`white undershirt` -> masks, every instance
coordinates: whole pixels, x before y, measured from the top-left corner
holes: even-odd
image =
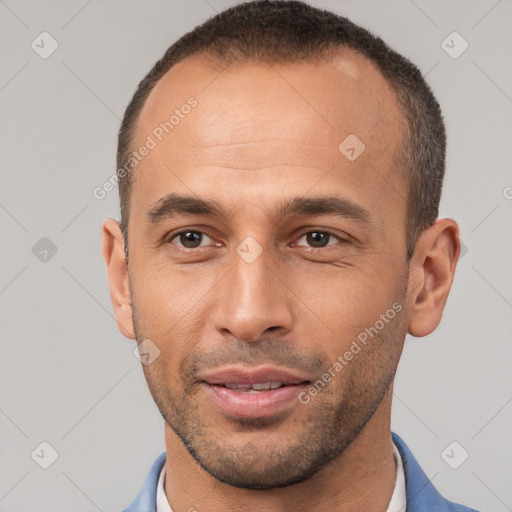
[[[405,476],[401,457],[396,447],[393,442],[393,450],[395,461],[397,465],[397,474],[395,486],[392,496],[387,509],[387,512],[405,512],[406,508],[406,497]],[[166,465],[165,463],[160,473],[157,489],[157,494],[156,498],[157,502],[157,512],[173,512],[171,508],[165,493],[165,485]]]

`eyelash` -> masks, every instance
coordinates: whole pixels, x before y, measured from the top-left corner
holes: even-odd
[[[298,240],[302,238],[305,235],[312,233],[319,233],[326,234],[337,239],[339,243],[343,245],[351,243],[347,240],[342,238],[335,233],[327,229],[309,229],[309,230],[302,232],[298,238]],[[205,235],[213,239],[214,237],[210,235],[206,232],[199,230],[184,228],[180,230],[175,232],[169,237],[165,243],[172,244],[172,240],[173,240],[181,234],[189,232]],[[300,247],[304,247],[312,251],[325,249],[330,246],[328,244],[327,246],[318,248],[319,247],[313,247],[297,246]],[[182,250],[187,252],[194,251],[202,247],[193,248],[189,248],[181,246],[177,246]],[[294,243],[293,245],[297,247]]]

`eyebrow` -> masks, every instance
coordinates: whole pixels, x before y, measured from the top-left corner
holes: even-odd
[[[151,223],[156,223],[164,219],[186,214],[191,215],[216,216],[223,216],[224,212],[221,206],[214,201],[209,201],[190,196],[184,196],[171,193],[163,197],[156,202],[148,212],[148,217]]]
[[[372,223],[372,214],[359,205],[345,198],[334,195],[325,195],[312,197],[297,197],[289,199],[278,205],[275,211],[276,217],[281,218],[291,215],[307,216],[320,215],[330,215],[353,220],[363,223]],[[206,200],[191,196],[185,196],[171,193],[158,200],[147,213],[148,219],[153,224],[180,215],[192,215],[226,217],[231,217],[217,201]]]

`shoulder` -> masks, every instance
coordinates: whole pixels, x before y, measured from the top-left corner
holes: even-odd
[[[164,451],[158,455],[158,456],[151,467],[144,482],[143,486],[132,503],[121,512],[139,512],[142,510],[146,512],[156,512],[156,502],[157,486],[160,473],[166,461],[166,452]]]
[[[392,438],[402,458],[405,476],[406,486],[407,511],[422,512],[429,512],[433,510],[437,512],[479,512],[474,509],[458,504],[452,502],[443,497],[436,489],[430,480],[424,472],[406,444],[396,433],[392,433]]]

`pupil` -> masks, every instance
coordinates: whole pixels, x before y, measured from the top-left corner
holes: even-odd
[[[181,240],[180,240],[183,245],[188,248],[192,248],[196,247],[200,244],[201,240],[201,236],[199,233],[195,232],[185,232],[180,235]]]
[[[307,234],[308,243],[313,246],[316,247],[323,247],[327,245],[328,239],[330,235],[326,234],[327,233],[316,232],[312,232]]]

